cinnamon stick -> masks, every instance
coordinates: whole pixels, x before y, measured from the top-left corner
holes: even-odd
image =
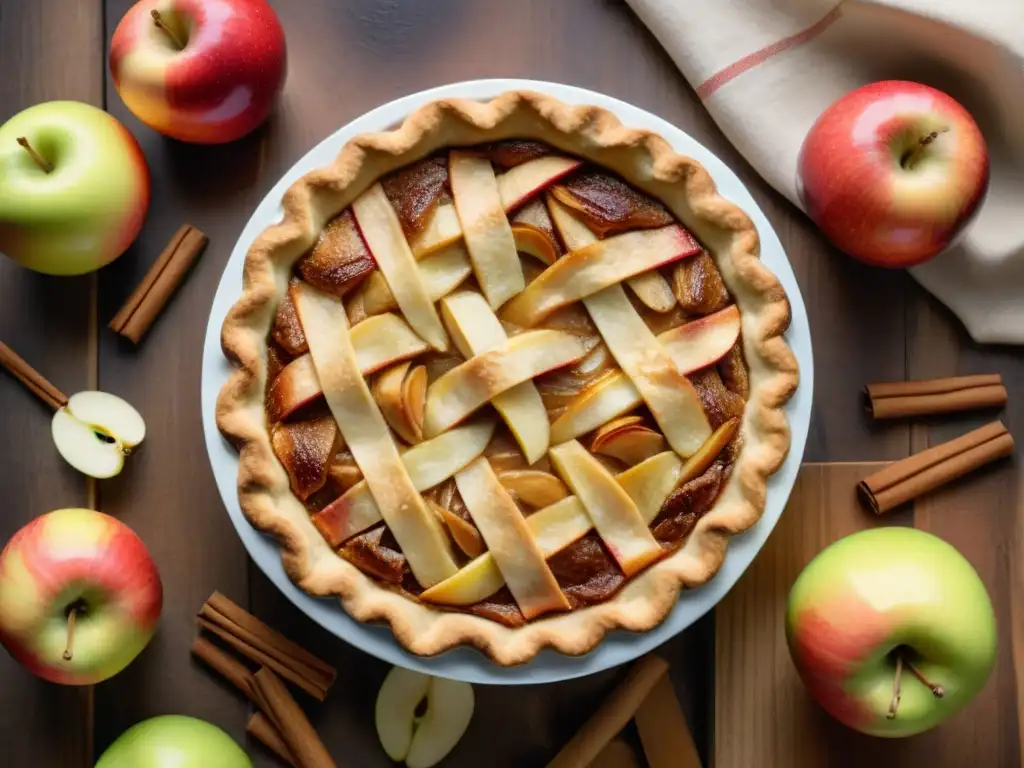
[[[984,374],[915,381],[868,384],[865,389],[866,406],[871,416],[877,420],[939,414],[1004,406],[1009,398],[1000,374]]]
[[[200,659],[232,684],[255,704],[260,705],[253,681],[253,675],[249,669],[201,635],[195,638],[191,651],[193,655]],[[295,763],[276,728],[264,715],[257,711],[249,720],[247,731],[283,760],[287,764],[294,767]]]
[[[297,644],[281,635],[219,592],[215,592],[202,607],[199,614],[200,626],[217,635],[249,659],[269,667],[322,702],[336,678],[336,670]]]
[[[700,757],[681,706],[669,677],[665,675],[657,682],[636,713],[635,720],[649,768],[702,768]]]
[[[587,768],[609,742],[617,736],[633,717],[656,684],[665,676],[668,666],[664,660],[654,654],[648,654],[635,663],[625,678],[600,706],[594,714],[562,749],[549,764],[547,768]]]
[[[1014,448],[1013,438],[1003,424],[997,421],[948,442],[933,447],[890,465],[863,480],[858,486],[858,491],[865,502],[876,514],[881,514],[935,489],[984,465],[1011,454]]]
[[[175,234],[147,273],[142,281],[110,323],[109,328],[138,344],[181,283],[192,265],[205,248],[208,239],[199,229],[185,223]]]
[[[59,390],[9,347],[0,341],[0,365],[7,370],[35,395],[53,410],[59,409],[67,405],[68,397]]]
[[[268,719],[274,724],[295,760],[299,768],[337,768],[312,725],[278,676],[265,666],[253,675],[253,687],[261,701]]]

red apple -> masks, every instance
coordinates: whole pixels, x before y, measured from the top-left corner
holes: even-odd
[[[87,509],[62,509],[36,518],[16,533],[0,554],[0,640],[14,658],[36,675],[52,682],[79,685],[93,684],[109,678],[127,666],[148,643],[154,633],[162,606],[162,587],[157,568],[141,539],[128,527],[112,517]]]
[[[141,0],[128,11],[116,28],[111,42],[109,63],[117,91],[130,110],[152,128],[168,136],[185,141],[208,144],[230,142],[252,131],[267,118],[284,84],[286,73],[286,48],[283,30],[272,8],[263,0]]]
[[[821,114],[805,139],[798,159],[798,184],[801,201],[809,216],[838,248],[866,263],[888,267],[908,267],[931,259],[950,245],[979,208],[989,182],[989,158],[984,136],[968,112],[956,100],[930,87],[906,81],[884,81],[861,87],[839,99]]]
[[[787,616],[787,636],[792,657],[810,692],[829,713],[852,728],[874,736],[895,737],[912,735],[930,729],[965,706],[984,686],[995,663],[997,631],[993,608],[983,583],[969,562],[948,543],[924,531],[901,527],[887,527],[863,531],[840,540],[822,551],[799,576],[790,593]]]

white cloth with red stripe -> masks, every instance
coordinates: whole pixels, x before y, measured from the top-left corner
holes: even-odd
[[[667,50],[727,137],[771,185],[797,205],[796,182],[797,156],[804,137],[820,112],[842,95],[863,84],[886,79],[905,79],[929,84],[952,95],[970,111],[983,130],[991,154],[991,185],[979,216],[958,245],[927,264],[911,269],[912,275],[960,317],[976,341],[1024,344],[1024,0],[850,0],[837,4],[835,0],[627,0]]]

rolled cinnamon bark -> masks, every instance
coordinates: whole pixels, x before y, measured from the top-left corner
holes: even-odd
[[[280,734],[291,755],[301,768],[337,768],[313,727],[284,684],[270,669],[263,667],[253,675],[253,687],[261,708]]]
[[[888,419],[956,412],[986,408],[1000,407],[1006,404],[1008,397],[1007,391],[999,374],[986,374],[926,380],[870,384],[865,387],[865,403],[868,411],[874,419]]]
[[[997,421],[950,441],[931,448],[892,464],[863,480],[858,486],[858,491],[865,502],[876,514],[881,514],[970,472],[997,459],[1010,455],[1014,448],[1013,438],[1003,424]]]

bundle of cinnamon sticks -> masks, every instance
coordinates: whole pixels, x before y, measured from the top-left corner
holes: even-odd
[[[191,652],[240,690],[258,708],[247,723],[247,732],[260,741],[286,764],[295,768],[334,768],[335,764],[304,712],[292,696],[282,679],[289,681],[319,701],[323,701],[336,678],[335,669],[266,625],[217,591],[202,606],[197,619],[201,632],[194,641]],[[209,639],[203,632],[209,633],[246,659],[260,666],[255,672]]]
[[[1014,440],[1005,426],[997,421],[952,440],[933,447],[892,464],[864,479],[858,486],[858,493],[870,509],[877,514],[882,514],[991,462],[1013,454]],[[930,380],[872,384],[865,388],[866,405],[870,414],[876,419],[933,415],[987,408],[999,408],[1008,402],[1008,393],[999,374],[983,374]]]

